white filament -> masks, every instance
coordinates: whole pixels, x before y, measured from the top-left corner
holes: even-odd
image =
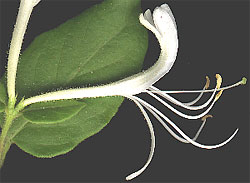
[[[176,125],[168,118],[158,110],[154,107],[148,103],[139,98],[135,96],[134,95],[134,99],[135,99],[139,102],[145,107],[148,109],[149,108],[155,112],[170,124],[176,131],[182,135],[184,139],[185,139],[189,142],[195,146],[200,148],[211,149],[217,148],[223,146],[229,142],[236,134],[238,131],[238,129],[236,129],[234,133],[226,140],[223,142],[219,144],[213,145],[204,145],[196,142],[189,137]]]
[[[190,106],[191,103],[191,105],[196,102],[200,99],[202,94],[204,93],[202,91],[201,93],[196,99],[191,102],[190,102],[187,104],[181,102],[177,100],[171,96],[163,92],[161,92],[157,93],[159,92],[156,93],[158,94],[166,99],[171,102],[186,109],[193,110],[197,110],[202,109],[208,106],[208,105],[212,100],[214,97],[217,90],[215,89],[217,88],[215,88],[213,93],[209,99],[203,104],[198,106]],[[153,91],[161,91],[159,89],[153,86],[149,88],[151,94],[152,92],[153,94]],[[154,90],[152,91],[150,90]]]
[[[205,112],[198,114],[200,115],[195,115],[193,116],[185,114],[177,110],[173,107],[158,97],[154,94],[150,92],[147,92],[148,94],[152,96],[168,108],[175,113],[180,116],[187,119],[198,119],[206,115],[211,109],[216,101],[216,99],[214,99],[212,103],[209,107],[209,108],[204,111]]]

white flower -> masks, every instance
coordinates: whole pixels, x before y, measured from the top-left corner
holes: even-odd
[[[149,10],[147,12],[147,16],[149,19],[149,21],[141,14],[139,18],[141,23],[155,34],[160,44],[161,48],[161,53],[158,60],[152,67],[145,71],[126,78],[110,84],[100,86],[85,88],[66,90],[59,91],[45,94],[38,97],[33,97],[24,101],[24,106],[28,105],[32,103],[51,100],[69,99],[76,98],[99,97],[120,95],[121,96],[130,96],[138,94],[147,90],[170,70],[176,58],[177,53],[178,49],[178,44],[177,31],[174,19],[172,14],[168,6],[165,4],[158,8],[154,12],[154,22]],[[164,26],[160,25],[163,24]]]
[[[35,6],[42,0],[33,0],[33,6]]]
[[[8,58],[7,77],[7,87],[9,99],[9,103],[13,106],[14,106],[16,101],[15,87],[16,73],[17,69],[17,65],[22,44],[25,32],[27,28],[28,22],[29,20],[34,7],[42,0],[20,0],[20,5],[16,23],[13,34],[10,46],[9,54]]]
[[[201,148],[211,149],[223,146],[227,143],[234,137],[238,130],[238,129],[225,142],[215,145],[204,145],[195,141],[204,125],[207,117],[210,117],[208,113],[220,96],[223,90],[237,86],[241,84],[245,84],[246,80],[245,78],[233,85],[227,87],[221,88],[222,79],[218,73],[216,76],[217,80],[217,84],[215,88],[211,90],[207,90],[209,84],[209,80],[207,76],[207,82],[203,90],[195,91],[161,91],[152,85],[167,73],[168,73],[175,61],[178,49],[178,41],[177,28],[174,17],[168,5],[164,4],[159,7],[156,7],[152,15],[150,10],[147,11],[139,16],[140,22],[148,29],[154,33],[159,42],[161,48],[161,52],[158,60],[152,67],[145,71],[110,84],[99,86],[83,88],[64,90],[48,93],[26,99],[20,103],[24,107],[33,103],[54,100],[95,97],[116,96],[118,95],[126,97],[135,102],[142,112],[147,122],[151,135],[151,150],[146,164],[139,170],[126,177],[127,180],[130,180],[141,174],[149,164],[154,154],[155,142],[155,138],[153,126],[144,108],[145,108],[156,117],[159,122],[163,125],[170,134],[178,140],[184,143],[190,143]],[[180,116],[189,119],[197,119],[202,118],[203,122],[200,128],[194,138],[189,137],[177,126],[173,122],[157,109],[153,106],[135,95],[143,92],[147,93],[163,104],[168,108]],[[188,103],[183,103],[170,96],[168,93],[188,93],[191,92],[199,92],[200,94],[196,99]],[[160,98],[155,94],[159,95],[168,101],[174,104],[190,110],[197,110],[202,109],[210,105],[205,111],[198,115],[193,116],[182,113]],[[202,96],[203,92],[212,92],[211,97],[203,105],[197,106],[193,106]],[[177,135],[168,125],[172,126],[178,133]],[[215,93],[219,91],[217,95]]]

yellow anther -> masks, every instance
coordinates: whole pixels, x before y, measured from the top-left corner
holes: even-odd
[[[216,88],[219,89],[222,83],[222,77],[218,74],[216,74],[217,82]]]
[[[208,115],[203,116],[201,120],[204,121],[209,117],[212,118],[213,116],[208,114]]]
[[[224,90],[222,90],[218,92],[215,98],[215,101],[217,101],[221,95],[223,91]]]
[[[206,76],[206,82],[205,89],[208,89],[210,84],[210,80],[208,76]]]

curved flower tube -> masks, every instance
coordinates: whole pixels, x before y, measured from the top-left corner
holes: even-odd
[[[26,99],[19,103],[20,109],[33,103],[55,100],[81,98],[115,96],[123,96],[134,101],[141,111],[147,122],[151,136],[151,150],[147,161],[143,167],[137,171],[126,177],[126,180],[130,180],[141,174],[149,164],[153,157],[155,145],[155,138],[153,126],[148,115],[144,109],[145,108],[156,117],[156,118],[171,135],[178,140],[184,143],[190,143],[200,148],[212,149],[220,147],[226,144],[234,137],[238,130],[238,129],[225,141],[216,145],[205,145],[195,142],[205,124],[206,118],[212,116],[207,114],[221,95],[223,90],[238,86],[246,83],[246,79],[244,78],[240,81],[230,86],[221,88],[222,79],[220,75],[216,73],[217,83],[216,88],[208,90],[209,84],[210,82],[208,76],[206,84],[202,90],[194,91],[162,91],[152,85],[169,72],[175,61],[178,49],[178,36],[176,23],[172,12],[167,4],[164,4],[159,7],[156,7],[152,14],[150,10],[147,10],[144,14],[140,14],[139,19],[142,25],[154,33],[160,45],[161,51],[160,55],[156,63],[152,67],[145,71],[112,83],[100,86],[63,90],[44,94]],[[203,122],[200,127],[194,138],[188,136],[177,126],[161,112],[153,106],[145,101],[135,96],[135,95],[141,93],[147,93],[163,104],[179,116],[189,119],[195,119],[202,118]],[[199,92],[200,94],[197,98],[192,101],[187,103],[183,103],[169,95],[168,93],[189,93],[191,92]],[[167,100],[174,104],[189,110],[199,110],[211,105],[202,113],[195,116],[184,114],[173,107],[157,96],[157,94]],[[199,106],[193,106],[202,96],[206,92],[212,92],[211,97],[203,104]],[[176,132],[173,131],[168,125],[172,126]]]
[[[154,16],[154,24],[149,23],[151,14],[149,10],[144,14],[144,17],[142,13],[139,17],[140,22],[147,28],[153,32],[156,36],[160,44],[161,48],[161,53],[158,60],[152,67],[145,71],[134,75],[113,83],[105,85],[92,87],[64,90],[48,93],[30,98],[23,101],[24,107],[33,103],[52,100],[68,99],[77,98],[98,97],[113,96],[118,95],[122,96],[127,95],[135,95],[145,91],[167,73],[171,68],[176,58],[177,53],[178,49],[178,41],[176,25],[172,15],[168,14],[170,10],[168,6],[165,4],[160,7],[155,9],[153,16]],[[149,21],[145,18],[149,18]]]

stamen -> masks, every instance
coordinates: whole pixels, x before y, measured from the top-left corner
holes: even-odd
[[[155,138],[154,133],[153,126],[150,119],[140,103],[133,97],[129,97],[130,99],[134,101],[139,108],[143,114],[148,124],[149,130],[150,128],[151,138],[151,147],[150,154],[146,163],[141,169],[133,173],[126,177],[126,180],[131,180],[136,177],[140,175],[147,167],[151,161],[154,153],[155,143]],[[170,134],[178,140],[184,143],[191,143],[181,137],[180,137],[170,129],[167,125],[159,116],[159,115],[149,108],[148,109],[159,121],[164,127],[165,129],[169,131]],[[198,131],[193,139],[195,141],[198,137],[201,131],[205,124],[206,120],[206,118],[211,116],[212,115],[207,115],[202,118],[203,121],[203,122]],[[204,117],[206,117],[204,121],[203,119]]]
[[[167,94],[163,92],[160,92],[159,95],[160,95],[171,102],[177,105],[181,106],[183,104],[187,106],[190,106],[194,104],[199,101],[199,100],[202,96],[204,92],[204,90],[208,89],[208,88],[210,84],[210,80],[208,76],[206,76],[206,82],[205,86],[204,86],[202,91],[197,98],[190,102],[185,102],[187,103],[181,102],[179,101]],[[159,89],[153,86],[152,86],[148,89],[153,92],[156,91],[160,91]],[[191,108],[190,110],[192,110]]]
[[[177,135],[176,133],[171,130],[171,128],[169,128],[167,124],[161,119],[159,115],[154,112],[154,111],[149,108],[147,108],[149,112],[151,112],[156,118],[163,126],[171,135],[179,141],[185,143],[190,143],[190,142]],[[205,119],[201,125],[195,136],[192,140],[196,141],[196,140],[198,137],[205,124],[206,120]],[[207,114],[206,116],[208,116]]]
[[[217,82],[216,88],[219,89],[222,83],[222,77],[218,74],[216,74]]]
[[[202,117],[208,113],[211,109],[216,101],[216,99],[214,99],[212,103],[207,110],[204,111],[204,112],[197,115],[193,115],[195,116],[185,114],[179,111],[164,101],[160,98],[156,96],[156,95],[151,92],[148,91],[147,93],[153,97],[164,105],[178,115],[184,118],[189,119],[198,119]]]
[[[223,90],[219,91],[219,94],[218,92],[215,98],[215,101],[217,101],[222,94]]]
[[[199,93],[203,92],[205,93],[210,92],[214,92],[215,89],[212,89],[208,90],[184,90],[168,91],[152,91],[150,92],[157,93],[161,92],[170,94],[183,93]],[[227,86],[217,89],[217,91],[225,90],[230,89],[234,87],[236,87],[240,85],[245,85],[247,81],[248,80],[244,77],[243,76],[242,80],[234,84]]]
[[[217,85],[216,88],[219,89],[221,85],[222,81],[222,77],[218,74],[216,74],[217,81]],[[220,92],[216,95],[215,100],[216,102],[222,94],[223,90],[220,90],[222,91],[218,91]]]
[[[156,118],[163,126],[171,135],[179,141],[185,143],[190,143],[184,139],[176,134],[175,132],[170,129],[172,128],[169,128],[167,124],[161,119],[159,115],[154,112],[154,111],[149,108],[147,108],[149,112],[153,114]]]
[[[206,80],[205,89],[208,89],[210,85],[210,80],[208,76],[206,76]]]
[[[207,102],[202,105],[198,106],[190,106],[186,105],[179,101],[169,95],[165,93],[158,93],[158,94],[166,99],[171,102],[177,105],[190,110],[197,110],[205,108],[212,100],[216,92],[216,90],[215,89],[212,95]],[[181,116],[184,115],[183,117],[188,116],[184,114],[171,107],[170,105],[164,102],[164,101],[157,97],[152,93],[151,94],[149,90],[148,93],[159,101],[166,106],[172,110],[173,109],[177,111],[178,112],[177,114]],[[219,89],[220,85],[221,85],[222,79],[220,75],[218,74],[216,74],[217,82],[216,88]],[[209,85],[210,81],[208,77],[206,77],[207,82],[206,83],[205,87],[206,89]],[[155,90],[159,91],[159,89],[153,86],[152,86],[148,89],[151,90]],[[215,101],[217,101],[222,92],[220,92],[215,96],[217,96]],[[201,95],[203,93],[202,91]],[[173,112],[175,112],[174,110]],[[201,115],[200,117],[202,117]]]
[[[192,144],[197,147],[202,148],[208,149],[212,149],[224,146],[226,144],[235,136],[238,131],[238,129],[236,129],[234,133],[226,140],[223,142],[219,144],[213,145],[204,145],[196,142],[189,137],[176,125],[168,118],[153,106],[141,99],[135,96],[134,97],[138,102],[148,109],[149,108],[153,110],[155,112],[170,124],[176,131],[182,135],[184,139],[185,139]]]
[[[213,94],[211,96],[204,104],[197,106],[192,106],[188,105],[185,103],[183,103],[179,101],[173,97],[165,93],[156,93],[159,95],[163,97],[167,100],[175,104],[176,105],[177,105],[190,110],[197,110],[202,109],[208,106],[208,105],[212,100],[213,99],[216,92],[216,90],[214,90]],[[159,89],[153,86],[148,89],[152,90],[151,89],[155,90],[159,90]],[[194,103],[198,101],[199,100],[197,97],[198,100],[194,99],[196,100],[193,101]],[[198,96],[200,97],[203,93],[203,92]]]
[[[210,115],[205,115],[206,116],[202,117],[201,121],[202,119],[203,122],[207,120],[206,119],[210,117],[211,118],[214,116]]]
[[[140,175],[147,167],[151,161],[154,153],[155,143],[155,138],[153,126],[149,117],[146,112],[143,108],[141,104],[132,96],[131,97],[127,97],[129,98],[135,102],[135,103],[139,108],[144,116],[146,120],[150,131],[151,139],[151,147],[149,156],[147,161],[143,167],[139,170],[133,173],[126,177],[126,180],[131,180],[136,177]]]

